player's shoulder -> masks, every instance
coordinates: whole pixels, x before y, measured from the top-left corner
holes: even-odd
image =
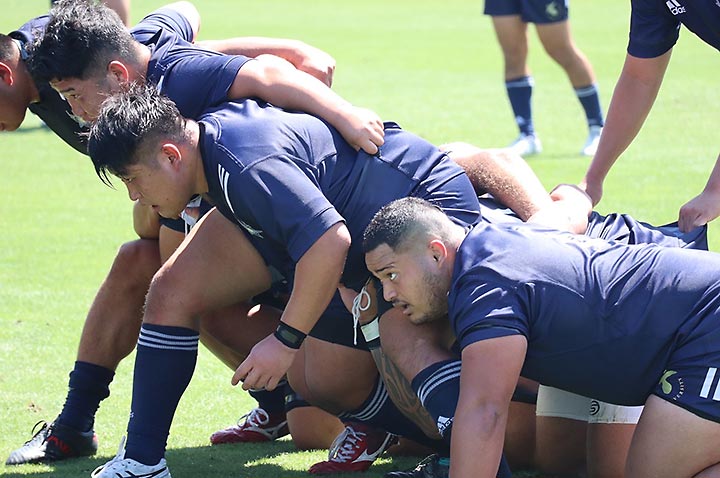
[[[152,12],[145,17],[136,25],[130,29],[130,32],[137,41],[146,44],[159,33],[163,32],[175,35],[180,39],[187,42],[194,42],[194,32],[192,26],[189,21],[180,11],[167,7],[162,7]]]
[[[37,39],[42,36],[49,20],[50,16],[46,14],[31,19],[26,22],[17,29],[9,33],[9,36],[25,44],[32,44]]]

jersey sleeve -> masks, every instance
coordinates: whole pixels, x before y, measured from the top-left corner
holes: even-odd
[[[632,8],[629,41],[627,50],[630,55],[640,58],[654,58],[662,55],[672,48],[679,38],[680,21],[669,12],[667,4],[656,0],[632,0]]]
[[[171,62],[158,83],[161,92],[170,98],[175,102],[183,116],[191,118],[199,118],[204,111],[223,102],[227,101],[230,89],[240,69],[250,58],[242,56],[214,54],[209,54],[204,50],[192,51],[196,48],[188,45],[181,58]]]
[[[130,30],[134,38],[144,44],[160,30],[167,30],[177,35],[184,40],[191,43],[194,41],[194,35],[191,24],[186,17],[174,9],[163,7],[154,11],[145,17],[134,27]]]
[[[226,201],[238,221],[247,219],[251,228],[257,227],[264,236],[284,245],[291,259],[295,262],[299,261],[308,249],[332,226],[344,220],[325,196],[313,179],[303,171],[290,157],[276,156],[255,162],[238,174],[230,174],[222,187]]]
[[[450,317],[458,342],[463,349],[474,342],[499,337],[521,334],[527,337],[529,333],[528,322],[528,315],[513,285],[503,284],[501,280],[497,282],[484,280],[478,274],[468,273],[456,281],[450,296]]]

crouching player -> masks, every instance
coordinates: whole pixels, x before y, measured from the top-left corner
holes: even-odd
[[[414,325],[432,324],[453,334],[462,352],[460,391],[453,417],[450,474],[455,477],[493,477],[501,456],[509,400],[521,375],[555,387],[620,405],[645,405],[627,458],[626,475],[636,477],[706,477],[720,475],[720,405],[715,394],[717,367],[720,356],[720,275],[720,256],[709,252],[645,245],[626,245],[543,229],[525,223],[491,225],[485,221],[469,229],[458,226],[431,203],[407,197],[383,208],[375,217],[363,237],[367,266],[382,283],[384,296]]]

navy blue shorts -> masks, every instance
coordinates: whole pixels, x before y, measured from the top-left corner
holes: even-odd
[[[520,15],[522,20],[527,23],[544,24],[554,23],[568,20],[568,0],[485,0],[484,14],[492,16]]]
[[[355,329],[352,315],[344,305],[337,291],[329,305],[313,328],[311,330],[309,334],[312,337],[327,342],[346,346],[362,350],[368,350],[368,348],[363,335],[359,329]]]
[[[673,404],[681,407],[703,418],[720,423],[720,351],[717,346],[720,342],[720,329],[717,325],[720,314],[720,310],[708,310],[703,314],[703,318],[686,334],[682,334],[668,360],[665,371],[652,393],[657,396]]]

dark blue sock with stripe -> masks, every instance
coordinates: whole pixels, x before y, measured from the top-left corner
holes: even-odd
[[[532,115],[532,107],[531,103],[534,80],[532,76],[523,76],[523,77],[507,80],[505,83],[507,93],[515,118],[516,123],[521,133],[529,135],[533,135],[535,133]]]
[[[575,92],[585,112],[587,120],[588,126],[603,126],[604,124],[603,114],[600,103],[599,96],[599,92],[596,84],[591,84],[590,86],[578,88],[575,88]]]
[[[338,415],[342,421],[358,421],[413,440],[437,450],[445,450],[445,445],[442,441],[431,439],[411,420],[404,415],[391,400],[381,378],[378,377],[374,388],[369,397],[360,408]]]
[[[456,407],[459,397],[461,361],[453,359],[436,363],[424,369],[414,377],[411,383],[412,388],[419,398],[423,406],[434,419],[441,434],[445,437],[446,433],[451,429]]]
[[[143,324],[138,341],[134,375],[132,401],[125,456],[148,465],[156,465],[164,455],[169,431],[176,408],[180,399],[191,379],[196,362],[199,337],[198,332],[189,328]]]
[[[68,392],[64,406],[55,422],[82,432],[87,431],[93,428],[95,414],[101,401],[110,395],[109,386],[114,376],[114,371],[101,366],[81,361],[76,361],[73,370],[69,375]]]
[[[435,420],[439,430],[445,440],[449,446],[455,411],[459,397],[460,383],[461,361],[452,359],[433,364],[420,372],[412,381],[411,385],[425,408]],[[503,454],[496,478],[510,478],[511,471]]]

